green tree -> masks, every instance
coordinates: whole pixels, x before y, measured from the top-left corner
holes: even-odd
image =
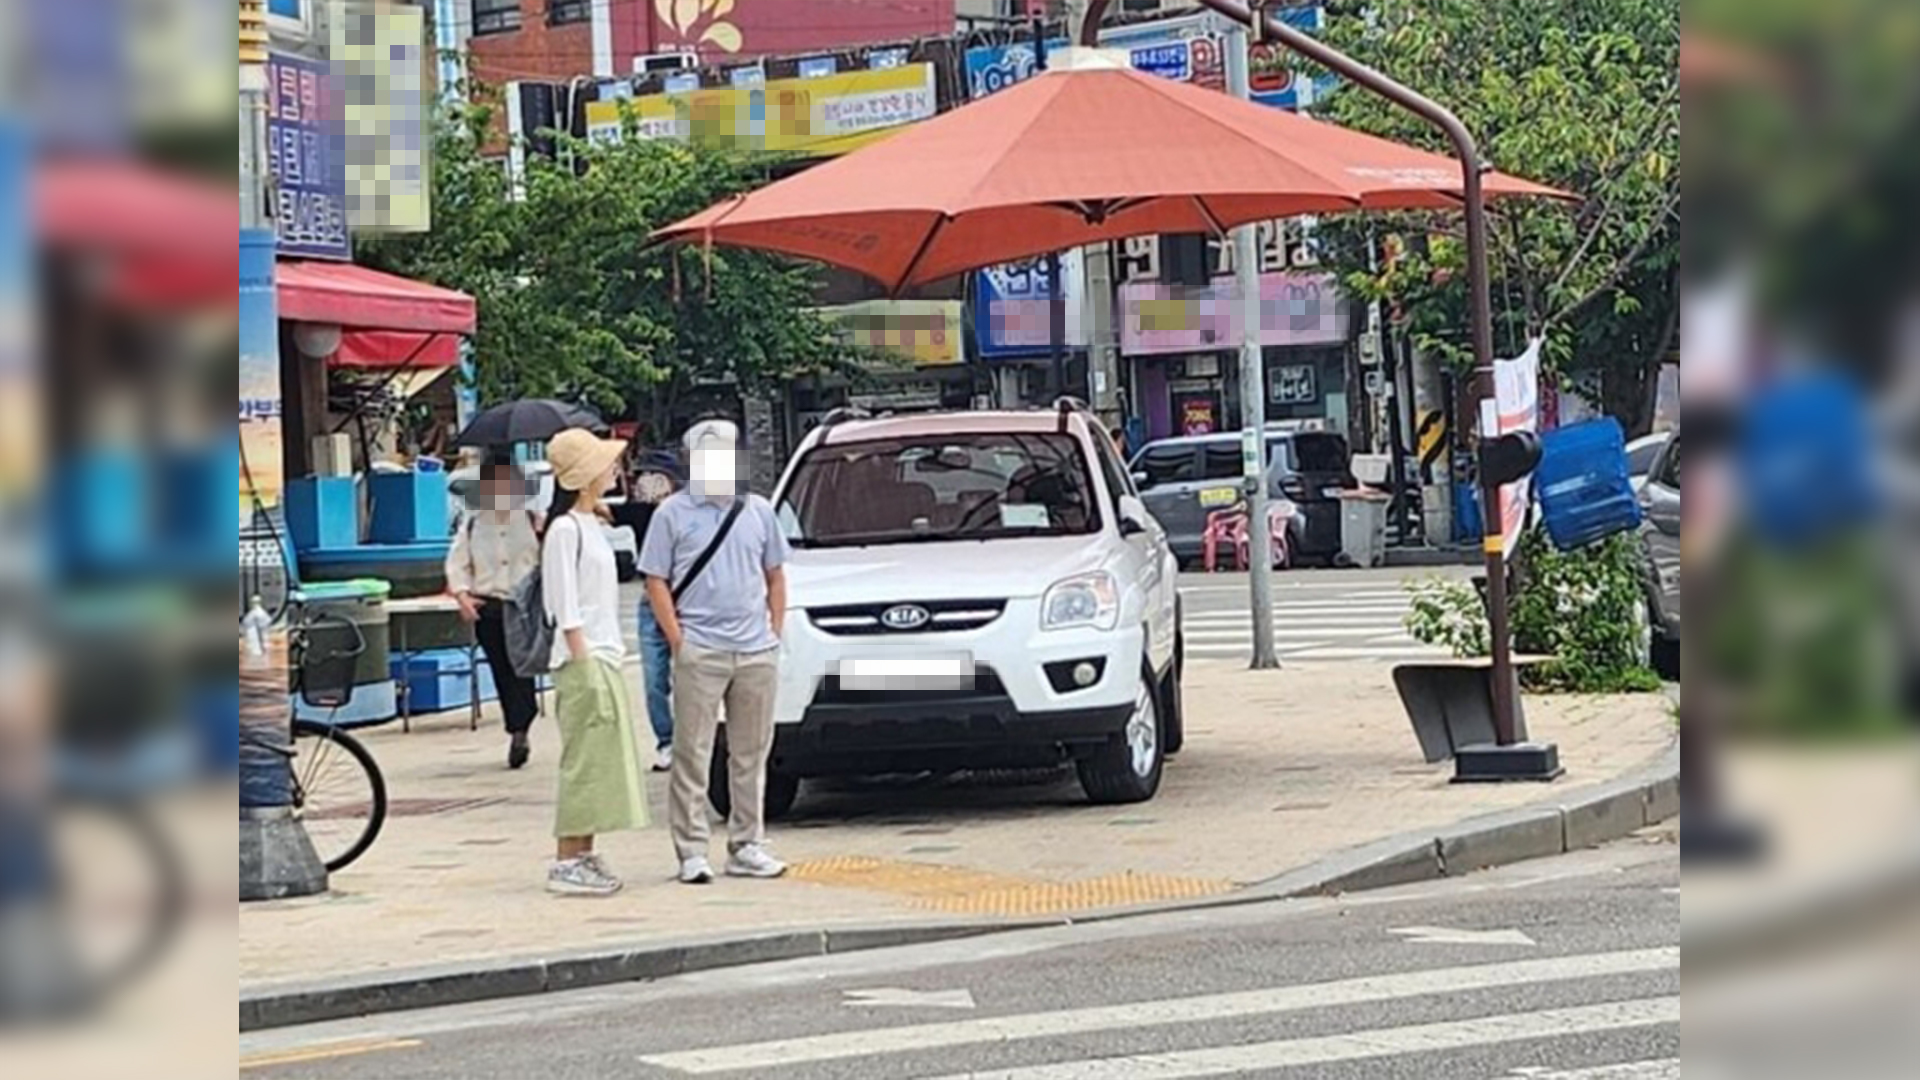
[[[800,374],[851,369],[858,359],[837,330],[812,309],[818,270],[784,258],[745,251],[648,245],[650,232],[766,180],[763,160],[635,137],[596,145],[559,136],[559,160],[529,154],[522,192],[514,193],[502,163],[481,154],[489,117],[478,108],[458,115],[436,138],[434,165],[435,224],[431,233],[366,237],[358,255],[370,265],[468,291],[479,305],[474,361],[483,402],[527,396],[552,396],[588,402],[610,415],[637,414],[661,422],[680,398],[703,386],[741,393],[763,393]]]
[[[1545,336],[1548,365],[1565,374],[1599,370],[1610,382],[1649,395],[1678,328],[1671,302],[1677,290],[1679,189],[1678,0],[1368,0],[1329,20],[1328,38],[1342,49],[1450,107],[1474,134],[1489,165],[1569,191],[1580,201],[1511,200],[1492,204],[1490,254],[1497,349],[1508,354],[1529,336]],[[1345,219],[1327,228],[1332,260],[1359,295],[1395,301],[1420,347],[1457,366],[1471,363],[1461,220],[1455,212]],[[1444,137],[1426,122],[1357,87],[1333,93],[1318,111],[1332,122],[1451,155]],[[1368,241],[1392,233],[1412,239],[1392,271],[1368,271]]]

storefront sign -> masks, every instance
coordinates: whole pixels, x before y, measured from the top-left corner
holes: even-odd
[[[893,129],[936,115],[937,105],[933,66],[923,63],[897,67],[767,81],[761,84],[693,88],[687,92],[595,101],[586,106],[587,138],[600,142],[617,142],[630,122],[640,138],[688,141],[702,145],[826,157],[842,154],[881,137]]]
[[[1269,400],[1272,405],[1311,405],[1318,401],[1317,368],[1312,364],[1293,364],[1273,368],[1268,372]]]
[[[979,46],[966,50],[964,60],[969,100],[976,100],[1009,87],[1032,76],[1036,72],[1035,53],[1030,40],[1001,45]],[[1045,43],[1049,54],[1068,48],[1071,43],[1065,38],[1054,38]]]
[[[429,142],[426,117],[424,9],[400,4],[344,3],[330,9],[330,56],[339,70],[346,133],[345,154],[353,179],[346,189],[349,226],[356,231],[421,232],[431,230]]]
[[[1240,339],[1238,288],[1233,278],[1216,278],[1209,289],[1177,297],[1164,282],[1136,281],[1122,285],[1122,350],[1129,355],[1148,355],[1237,349]],[[1334,344],[1345,338],[1337,280],[1332,274],[1261,274],[1261,343],[1266,346]]]
[[[1052,284],[1047,275],[1047,259],[1040,258],[992,267],[976,273],[974,314],[977,346],[983,359],[1045,355],[1050,353]],[[1070,350],[1085,348],[1087,338],[1082,307],[1082,254],[1077,248],[1062,255],[1060,262],[1065,291],[1064,300],[1066,310],[1064,347]]]
[[[342,103],[326,63],[276,53],[270,56],[267,113],[268,164],[275,182],[273,215],[279,253],[292,256],[344,260],[352,258],[348,227]]]
[[[821,313],[841,327],[853,344],[873,352],[910,360],[918,367],[957,364],[963,360],[962,305],[959,301],[908,300],[876,300],[858,304],[821,309]]]

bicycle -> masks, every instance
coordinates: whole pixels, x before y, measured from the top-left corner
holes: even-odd
[[[243,732],[243,741],[270,749],[288,759],[293,809],[328,872],[337,872],[361,857],[371,846],[383,827],[389,801],[384,776],[373,756],[358,739],[333,722],[296,717],[292,724],[292,747],[280,746]],[[309,706],[336,711],[351,701],[355,666],[365,647],[364,635],[350,619],[324,612],[304,614],[290,634],[289,653],[298,695]],[[328,620],[342,625],[352,644],[345,649],[323,650],[316,643],[316,631]]]

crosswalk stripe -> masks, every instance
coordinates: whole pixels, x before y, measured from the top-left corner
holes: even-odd
[[[1410,609],[1407,604],[1323,604],[1301,605],[1275,604],[1272,609],[1276,616],[1310,617],[1315,616],[1366,615],[1378,617],[1401,617]],[[1246,619],[1251,617],[1245,608],[1186,613],[1184,617],[1187,622],[1232,619]]]
[[[1332,645],[1299,650],[1291,653],[1299,659],[1320,660],[1338,660],[1371,659],[1380,660],[1403,659],[1427,659],[1452,656],[1449,650],[1434,646],[1416,644],[1407,646],[1344,646]]]
[[[1681,960],[1678,946],[1425,970],[1254,990],[1037,1013],[845,1032],[662,1054],[640,1058],[643,1063],[687,1073],[704,1074],[994,1042],[1048,1038],[1146,1026],[1191,1023],[1526,984],[1677,970]]]
[[[1354,627],[1320,626],[1287,626],[1274,627],[1272,636],[1277,640],[1306,640],[1324,638],[1358,638],[1369,639],[1380,635],[1381,630],[1377,625]],[[1245,642],[1251,639],[1251,627],[1245,627],[1237,631],[1220,630],[1186,631],[1185,640],[1190,644],[1220,642]]]
[[[1021,1068],[970,1072],[938,1080],[1178,1080],[1450,1050],[1551,1037],[1558,1037],[1679,1023],[1681,998],[1670,996],[1457,1021],[1452,1021],[1253,1044],[1092,1059]]]
[[[1616,1064],[1571,1070],[1515,1070],[1508,1076],[1514,1080],[1681,1080],[1681,1060],[1676,1058]]]
[[[1403,613],[1383,614],[1351,614],[1303,616],[1277,612],[1271,621],[1274,626],[1292,626],[1311,625],[1397,628],[1403,624]],[[1186,619],[1182,625],[1190,632],[1251,627],[1254,621],[1249,615],[1241,614],[1232,618],[1220,619]]]

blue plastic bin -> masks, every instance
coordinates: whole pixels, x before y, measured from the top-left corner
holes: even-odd
[[[403,673],[400,657],[396,656],[390,661],[394,680],[406,678],[408,711],[415,715],[465,708],[471,703],[471,687],[468,671],[469,657],[466,648],[428,650],[408,655]],[[490,670],[477,650],[471,658],[477,668],[479,696],[482,703],[494,700],[497,696]]]
[[[349,477],[307,477],[288,481],[285,491],[285,516],[289,535],[296,551],[350,548],[359,543],[357,493],[354,480]]]
[[[1610,536],[1640,527],[1642,511],[1631,484],[1623,430],[1616,419],[1604,417],[1558,428],[1542,435],[1542,457],[1534,478],[1534,488],[1550,540],[1564,552],[1591,544]]]
[[[450,536],[448,474],[443,471],[413,471],[408,473],[370,474],[368,479],[371,508],[368,540],[370,544],[401,545],[446,539]]]

